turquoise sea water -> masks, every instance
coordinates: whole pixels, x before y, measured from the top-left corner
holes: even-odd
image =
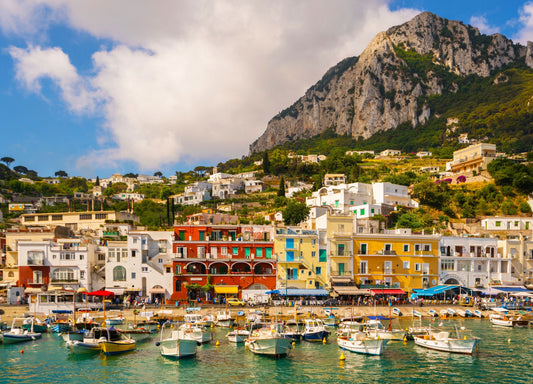
[[[471,329],[475,335],[482,338],[478,354],[471,356],[460,355],[428,350],[414,345],[414,343],[390,342],[381,357],[367,356],[345,352],[346,359],[344,363],[339,362],[341,351],[337,346],[335,336],[331,337],[327,344],[302,342],[297,344],[289,357],[276,360],[267,357],[254,355],[243,347],[228,343],[224,336],[227,331],[214,328],[214,343],[199,347],[197,358],[178,361],[168,360],[160,356],[156,337],[151,341],[139,344],[136,351],[123,355],[108,357],[102,355],[86,356],[71,356],[58,334],[44,334],[42,340],[14,345],[0,345],[0,383],[168,383],[173,382],[208,383],[422,383],[533,383],[533,329],[511,329],[494,327],[486,320],[474,319],[456,323]],[[214,346],[217,339],[221,342],[219,347]],[[407,328],[408,321],[401,324]]]

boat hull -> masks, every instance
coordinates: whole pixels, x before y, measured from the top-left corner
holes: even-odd
[[[69,340],[66,344],[72,353],[77,354],[90,354],[99,353],[101,350],[101,342],[85,342],[74,340]]]
[[[62,337],[65,342],[72,341],[83,341],[84,335],[85,337],[86,332],[80,331],[70,331],[68,332],[62,333],[61,337]]]
[[[50,331],[54,333],[58,333],[67,332],[70,328],[71,327],[69,323],[52,323],[50,327]]]
[[[193,340],[175,339],[167,339],[160,342],[159,346],[161,355],[167,358],[176,359],[189,358],[195,356],[197,351],[197,342]]]
[[[48,326],[44,324],[33,324],[33,332],[42,333],[46,333],[48,330]],[[23,324],[22,327],[25,330],[30,331],[32,327],[32,325],[30,324]]]
[[[325,330],[321,330],[323,331],[308,332],[304,332],[302,336],[303,340],[311,342],[322,342],[325,338],[327,341],[327,338],[329,334],[330,333]]]
[[[292,347],[292,340],[290,339],[279,337],[273,337],[271,338],[267,338],[249,339],[246,344],[250,351],[257,354],[275,357],[280,357],[288,355]]]
[[[230,332],[226,335],[229,342],[236,343],[244,343],[247,338],[248,338],[250,334],[251,333],[247,331],[243,331],[239,332],[237,331],[234,331]]]
[[[364,338],[359,340],[348,337],[338,337],[337,342],[340,347],[349,351],[361,354],[374,355],[381,355],[388,341],[383,339]]]
[[[8,332],[7,332],[3,334],[3,343],[6,344],[12,344],[30,341],[35,340],[41,338],[41,333],[35,333],[16,334],[12,334]]]
[[[453,353],[466,354],[470,355],[474,353],[477,348],[480,339],[466,339],[468,340],[458,339],[437,340],[420,336],[416,336],[414,339],[416,345],[426,348],[440,351]]]
[[[106,356],[121,354],[127,352],[135,350],[136,346],[136,341],[132,339],[127,340],[111,341],[105,341],[101,343],[101,348],[103,352]]]

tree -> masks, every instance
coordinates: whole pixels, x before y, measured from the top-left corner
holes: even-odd
[[[126,178],[137,178],[138,176],[138,174],[132,173],[128,173],[124,175],[122,175]]]
[[[22,166],[16,166],[12,169],[16,172],[21,174],[25,174],[29,171],[28,170],[26,167]]]
[[[100,183],[99,176],[96,177],[95,186],[100,186]]]
[[[282,212],[285,225],[297,225],[308,217],[310,209],[305,203],[294,200],[289,200],[286,208]]]
[[[4,162],[9,168],[9,166],[10,164],[15,161],[15,159],[10,157],[2,157],[1,159],[0,157],[0,161]]]
[[[55,176],[58,177],[68,177],[67,171],[66,173],[64,170],[60,170],[56,172],[55,171]]]
[[[154,176],[158,177],[162,177],[163,173],[162,175],[162,172],[158,171],[154,173]]]
[[[270,174],[270,162],[267,151],[265,151],[263,155],[262,167],[263,169],[264,174],[266,175]]]
[[[284,177],[281,177],[280,183],[278,191],[277,196],[285,196],[285,184]]]

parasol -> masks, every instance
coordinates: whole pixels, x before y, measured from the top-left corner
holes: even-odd
[[[114,293],[110,291],[102,290],[103,289],[99,290],[90,292],[83,293],[86,294],[87,296],[91,296],[106,297],[113,297],[114,295]],[[105,298],[103,301],[103,307],[104,323],[104,327],[105,325],[105,318],[106,320],[105,311]]]

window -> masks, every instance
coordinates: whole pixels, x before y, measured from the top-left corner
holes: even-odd
[[[316,245],[316,239],[312,239],[311,242],[312,245]]]
[[[311,257],[314,257],[312,258],[316,257],[316,251],[311,251]]]
[[[294,251],[286,251],[286,261],[289,262],[293,262],[294,260]]]
[[[238,255],[239,251],[239,248],[237,247],[232,247],[232,255]]]
[[[52,221],[62,221],[63,219],[63,215],[52,215]]]
[[[43,283],[42,276],[42,271],[33,271],[33,284],[41,284]]]
[[[419,272],[421,269],[421,265],[420,263],[416,263],[414,264],[415,268],[415,271]]]
[[[44,252],[42,251],[28,251],[28,256],[27,261],[28,265],[44,265]]]
[[[221,255],[227,255],[227,247],[221,247]]]
[[[126,271],[125,267],[121,266],[116,266],[113,270],[113,281],[126,281]]]
[[[74,270],[70,268],[59,268],[55,270],[54,271],[52,275],[52,281],[75,281],[75,277]]]
[[[159,262],[161,264],[163,261],[162,257],[161,259],[160,257],[158,260],[158,264]]]
[[[85,279],[85,271],[80,271],[80,279]]]
[[[136,257],[136,250],[132,250],[131,252],[131,256],[134,257]]]
[[[368,272],[368,261],[361,261],[360,264],[360,274],[367,274]]]
[[[177,280],[175,283],[175,291],[177,292],[181,292],[181,289],[182,285],[180,280]]]
[[[415,244],[414,247],[415,252],[417,252],[421,251],[421,244]]]
[[[79,217],[80,220],[92,220],[92,214],[80,214]]]
[[[148,272],[148,267],[142,267],[142,272]]]
[[[98,254],[98,261],[105,261],[105,254]]]
[[[423,250],[426,252],[430,252],[431,250],[431,244],[424,244],[423,246]]]
[[[257,249],[256,247],[256,257],[262,257],[263,255],[263,249],[262,247],[258,247]]]
[[[409,244],[403,244],[403,252],[408,253],[409,251]]]
[[[286,247],[284,248],[289,249],[294,249],[294,239],[288,239],[290,238],[286,239]]]
[[[337,251],[337,255],[340,256],[344,256],[344,252],[345,246],[344,244],[338,244]]]
[[[364,209],[360,209],[360,216],[364,216],[365,214],[365,209],[363,208]]]
[[[265,248],[266,256],[267,260],[268,259],[272,258],[272,248]]]
[[[176,265],[175,268],[175,274],[181,274],[181,265]]]
[[[79,257],[80,260],[84,260],[84,255],[82,254],[80,254]]]
[[[384,247],[385,252],[391,252],[392,248],[392,244],[385,244]]]
[[[455,262],[452,260],[442,260],[441,263],[441,270],[444,271],[454,271],[455,267]]]
[[[138,240],[138,238],[137,237],[133,237],[133,244],[136,244]]]
[[[327,262],[327,250],[325,249],[320,249],[319,252],[319,262]]]
[[[171,267],[166,267],[165,273],[166,272],[167,273],[171,273]]]
[[[95,219],[99,220],[103,220],[107,219],[108,215],[105,213],[99,213],[95,214]]]
[[[249,247],[245,247],[245,258],[250,258],[251,254],[251,248]]]
[[[200,241],[204,241],[205,239],[205,231],[199,231],[199,239]]]
[[[365,255],[367,254],[368,245],[366,243],[362,243],[361,245],[360,243],[360,254]]]
[[[134,279],[136,278],[136,273],[134,272],[131,273],[131,278]]]
[[[299,240],[300,244],[303,244],[303,240],[301,237]]]
[[[61,253],[60,256],[60,260],[74,260],[75,258],[75,254],[69,253]]]
[[[317,275],[321,275],[321,267],[315,267],[315,274]]]
[[[410,261],[403,261],[403,269],[410,269]]]
[[[178,238],[180,241],[184,241],[185,239],[185,231],[180,230],[179,232],[178,230]]]
[[[344,224],[338,224],[338,232],[343,233],[344,231]]]
[[[501,222],[500,221],[496,221],[495,224],[496,227],[500,227],[501,226]]]

